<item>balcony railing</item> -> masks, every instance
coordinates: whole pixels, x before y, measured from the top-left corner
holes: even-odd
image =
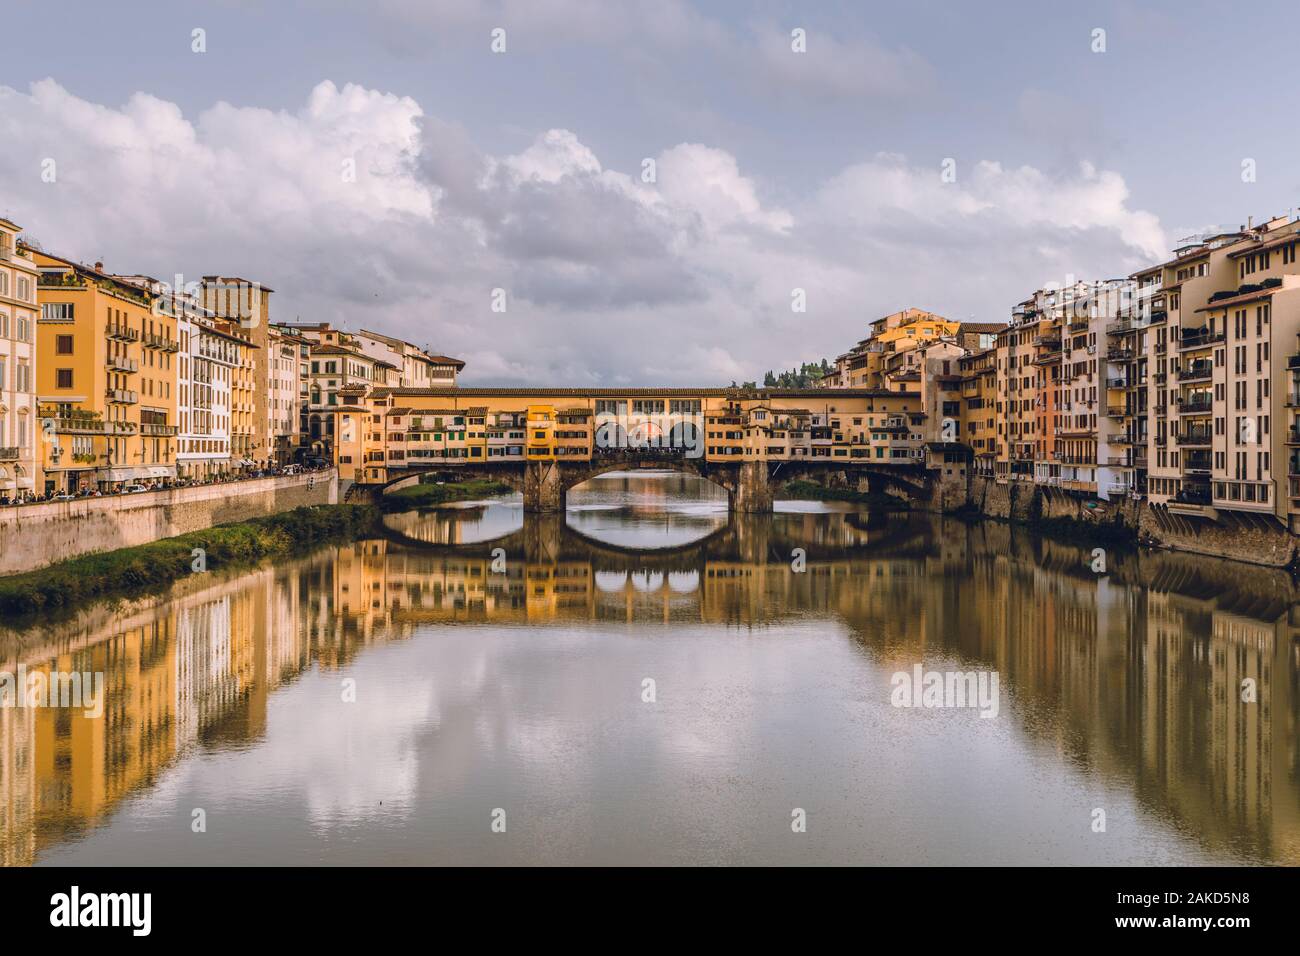
[[[175,436],[178,431],[178,426],[174,425],[154,423],[142,423],[140,426],[141,435],[146,436],[164,437]]]
[[[179,351],[179,342],[163,335],[149,333],[144,336],[143,345],[147,348],[153,348],[170,352],[175,352]]]
[[[1176,435],[1176,441],[1179,446],[1208,446],[1211,442],[1211,432],[1207,429],[1188,429]]]
[[[1180,414],[1202,414],[1209,413],[1212,408],[1212,399],[1208,396],[1191,399],[1178,399],[1176,403]]]
[[[1121,406],[1109,406],[1106,410],[1107,417],[1112,418],[1120,418],[1125,417],[1128,413],[1125,407]]]
[[[139,368],[136,360],[123,357],[110,355],[106,360],[106,366],[111,370],[129,373],[133,373],[138,372]]]
[[[106,389],[106,398],[110,403],[125,404],[137,404],[139,399],[137,391],[124,389],[111,389]]]
[[[16,461],[19,456],[19,448],[16,446],[4,446],[0,448],[0,461]]]
[[[1178,346],[1179,350],[1185,350],[1205,347],[1225,340],[1226,332],[1206,332],[1183,336],[1179,339]]]
[[[1193,365],[1179,370],[1178,375],[1179,381],[1191,381],[1210,378],[1212,373],[1212,363],[1198,363]]]

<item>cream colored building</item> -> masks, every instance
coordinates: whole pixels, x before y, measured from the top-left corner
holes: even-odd
[[[18,246],[19,225],[0,218],[0,499],[12,499],[36,492],[39,484],[37,441],[36,367],[37,363],[37,289],[39,272],[30,253]]]

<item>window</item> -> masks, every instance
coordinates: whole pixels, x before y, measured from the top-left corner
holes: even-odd
[[[74,303],[47,303],[42,304],[41,309],[42,315],[42,319],[49,320],[70,320],[74,319]]]
[[[65,368],[56,370],[56,387],[62,389],[69,389],[73,387],[73,370]]]
[[[56,338],[56,354],[61,355],[73,355],[73,336],[69,335],[58,335]]]

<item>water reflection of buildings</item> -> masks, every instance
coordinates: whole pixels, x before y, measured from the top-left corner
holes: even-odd
[[[638,555],[566,531],[562,524],[533,522],[501,540],[454,547],[422,547],[410,527],[396,529],[394,539],[363,542],[191,590],[165,603],[91,612],[74,624],[25,638],[4,664],[105,672],[109,697],[103,719],[86,718],[77,710],[0,709],[0,863],[22,864],[105,819],[125,796],[153,784],[161,770],[193,748],[242,744],[265,733],[269,695],[311,667],[340,669],[371,643],[405,639],[426,627],[450,624],[529,626],[541,624],[684,623],[763,628],[796,618],[835,622],[885,669],[906,669],[917,661],[950,660],[997,670],[1017,703],[1010,717],[1025,734],[1086,771],[1118,781],[1217,850],[1267,860],[1300,863],[1300,659],[1292,582],[1285,575],[1181,554],[1113,555],[1106,576],[1089,570],[1089,551],[1012,533],[1010,529],[906,519],[865,527],[845,516],[787,515],[753,521],[741,520],[691,546]],[[1257,681],[1259,703],[1243,707],[1238,696],[1243,678]],[[807,550],[807,571],[790,566],[794,542]]]

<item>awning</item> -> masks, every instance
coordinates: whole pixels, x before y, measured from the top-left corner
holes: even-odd
[[[156,479],[165,478],[172,478],[176,476],[173,468],[165,466],[150,466],[145,469],[148,472],[147,477]]]
[[[0,491],[8,491],[16,489],[16,482],[12,479],[7,480],[0,480]]]
[[[153,477],[150,473],[151,468],[143,467],[120,467],[102,469],[98,477],[102,481],[115,482],[128,481]]]
[[[19,478],[15,481],[18,489],[34,489],[34,478],[28,477],[26,478]]]

